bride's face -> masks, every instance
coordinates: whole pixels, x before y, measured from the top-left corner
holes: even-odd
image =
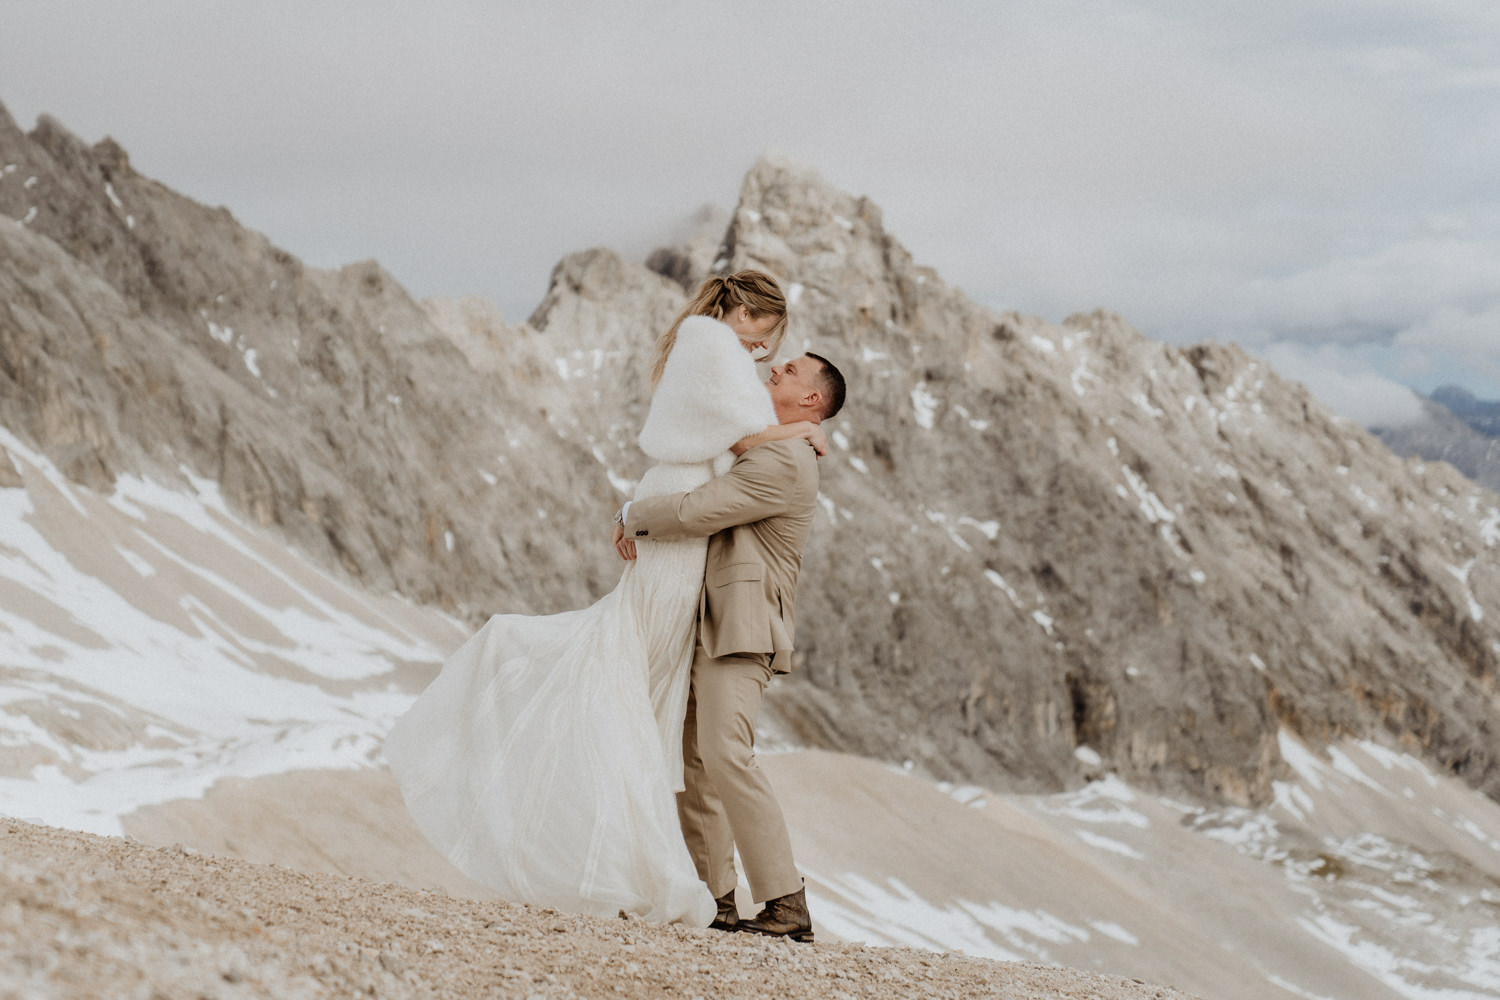
[[[753,316],[746,305],[741,304],[725,315],[723,321],[734,330],[747,351],[765,350],[769,346],[767,336],[777,324],[779,317],[769,313],[758,316]]]

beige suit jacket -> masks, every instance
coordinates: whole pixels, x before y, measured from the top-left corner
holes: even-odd
[[[796,587],[802,552],[811,527],[819,480],[816,454],[805,438],[762,444],[740,455],[727,473],[690,492],[632,501],[627,515],[626,534],[642,540],[709,536],[704,588],[700,600],[700,640],[710,656],[717,657],[742,653],[771,653],[771,668],[780,674],[790,671],[794,635]]]

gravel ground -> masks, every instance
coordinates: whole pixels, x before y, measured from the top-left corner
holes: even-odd
[[[442,890],[427,891],[205,855],[0,819],[0,998],[139,998],[143,1000],[228,1000],[232,998],[417,997],[467,998],[672,997],[690,998],[993,997],[1009,1000],[1190,1000],[1176,989],[1054,967],[996,962],[914,950],[834,944],[807,945],[624,919],[593,919],[535,907],[451,897]]]

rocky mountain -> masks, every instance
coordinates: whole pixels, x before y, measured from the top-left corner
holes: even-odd
[[[1436,388],[1432,394],[1432,399],[1444,406],[1474,430],[1488,437],[1500,437],[1500,401],[1479,399],[1472,393],[1460,386],[1450,384]]]
[[[1432,396],[1422,400],[1423,416],[1416,421],[1396,426],[1372,428],[1373,432],[1397,455],[1417,456],[1425,460],[1448,462],[1469,478],[1493,491],[1500,490],[1500,403],[1481,401],[1458,386],[1445,386],[1435,390]]]
[[[1493,796],[1500,795],[1497,725],[1500,501],[1447,466],[1405,461],[1234,346],[1164,347],[1101,311],[1054,323],[980,307],[909,257],[868,200],[841,193],[804,166],[770,157],[753,167],[714,255],[700,242],[652,255],[661,274],[597,248],[563,259],[534,315],[517,325],[477,301],[416,303],[373,261],[326,273],[307,268],[234,220],[137,174],[114,141],[88,146],[45,117],[29,134],[0,114],[0,217],[0,293],[0,423],[79,484],[107,493],[123,475],[215,482],[227,505],[368,589],[439,606],[472,622],[495,610],[550,611],[581,604],[611,586],[617,571],[604,541],[607,517],[644,467],[632,440],[646,405],[645,354],[704,268],[763,267],[784,278],[792,303],[793,351],[809,346],[834,358],[851,378],[850,405],[834,424],[799,616],[799,672],[775,694],[775,710],[793,740],[916,764],[931,774],[1021,789],[1063,789],[1110,771],[1139,786],[1240,804],[1267,803],[1287,771],[1280,737],[1290,733],[1316,747],[1352,737],[1398,745]]]

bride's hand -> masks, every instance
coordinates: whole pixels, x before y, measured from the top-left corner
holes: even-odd
[[[809,423],[810,430],[804,435],[809,441],[819,457],[826,455],[829,450],[828,440],[820,425]]]
[[[807,439],[814,448],[819,458],[828,452],[828,444],[826,436],[819,425],[810,421],[798,421],[793,423],[771,425],[764,430],[744,437],[731,446],[730,450],[737,456],[760,444],[776,441]]]
[[[629,561],[637,558],[636,545],[634,539],[626,537],[622,526],[617,523],[612,527],[611,540],[613,545],[622,560]]]

